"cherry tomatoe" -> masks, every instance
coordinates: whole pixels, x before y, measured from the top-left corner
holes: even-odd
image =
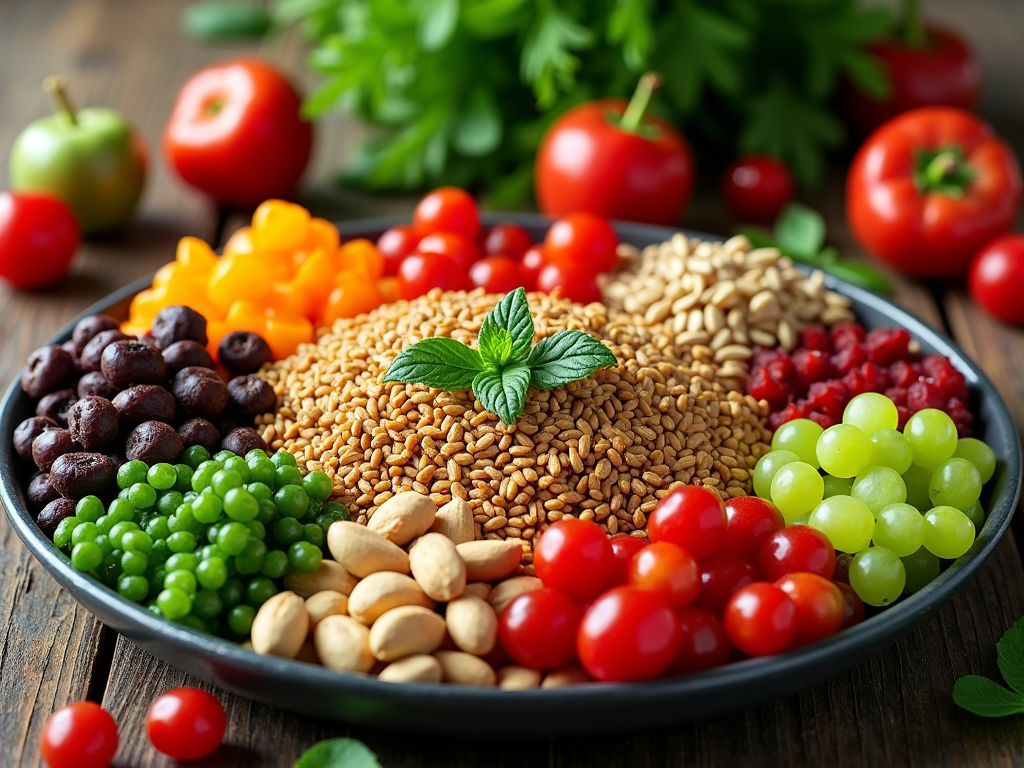
[[[741,588],[760,579],[760,574],[752,562],[743,556],[733,552],[724,551],[712,554],[701,560],[699,566],[701,587],[694,604],[721,614],[730,597]]]
[[[402,298],[413,299],[425,294],[434,288],[450,291],[464,290],[468,285],[468,278],[456,263],[447,257],[437,254],[429,254],[412,253],[403,260],[398,271],[399,290]]]
[[[729,639],[721,620],[711,611],[695,606],[689,606],[675,611],[680,631],[680,639],[677,653],[667,670],[669,674],[690,674],[723,665],[729,661],[731,647]]]
[[[844,599],[838,587],[830,581],[812,573],[790,573],[776,581],[775,585],[784,591],[796,605],[796,631],[793,644],[802,645],[813,643],[831,636],[838,632],[842,623],[844,614]]]
[[[834,549],[826,536],[815,529],[805,525],[792,525],[771,535],[765,542],[759,556],[758,565],[763,577],[774,581],[789,573],[802,572],[813,573],[830,580],[834,574],[836,557]]]
[[[986,245],[973,259],[969,273],[969,286],[972,297],[987,312],[1002,322],[1015,325],[1024,325],[1024,303],[1020,300],[1024,291],[1024,235],[1014,234],[996,238]]]
[[[579,628],[577,639],[577,655],[582,665],[591,676],[601,682],[651,680],[664,672],[675,657],[679,646],[680,628],[675,614],[661,594],[631,586],[615,587],[596,599],[585,613]]]
[[[562,591],[577,601],[585,601],[597,595],[611,580],[614,574],[615,559],[610,542],[605,532],[595,522],[571,518],[565,518],[549,525],[535,546],[534,565],[536,573],[544,585]]]
[[[773,584],[765,582],[755,582],[737,591],[730,599],[724,611],[724,626],[733,645],[750,656],[761,656],[780,652],[790,645],[796,633],[796,605],[783,590]]]
[[[67,705],[53,712],[47,719],[42,729],[40,751],[43,759],[50,768],[107,768],[113,760],[119,741],[117,725],[110,713],[93,702],[82,701]]]
[[[28,192],[1,192],[0,197],[0,276],[17,289],[26,290],[40,288],[57,282],[66,275],[80,241],[80,231],[71,209],[59,199],[49,194]]]
[[[176,760],[197,760],[210,754],[222,743],[226,727],[226,716],[222,704],[209,693],[193,687],[180,687],[166,692],[154,701],[147,714],[147,734],[154,747],[160,752]]]
[[[855,591],[849,584],[840,582],[833,582],[840,591],[842,595],[844,603],[843,610],[843,618],[840,626],[840,630],[846,629],[854,625],[863,621],[865,617],[865,607],[863,601]]]
[[[558,288],[563,297],[577,303],[584,304],[600,301],[601,295],[593,274],[588,271],[558,264],[545,264],[537,275],[536,284],[537,290],[548,293],[553,293]]]
[[[522,285],[524,281],[518,262],[506,256],[498,255],[484,257],[470,266],[469,279],[474,287],[482,287],[489,293],[507,293]]]
[[[520,268],[526,285],[528,290],[533,290],[536,286],[539,274],[541,270],[546,264],[545,255],[542,246],[533,246],[524,253],[520,262]],[[597,287],[595,281],[594,286],[595,291]]]
[[[544,250],[547,258],[550,263],[587,272],[592,275],[609,271],[616,266],[617,260],[618,237],[606,219],[590,213],[581,212],[567,215],[555,221],[550,228],[544,240]]]
[[[377,249],[384,258],[385,266],[385,276],[395,276],[402,261],[405,257],[412,253],[421,238],[411,226],[397,225],[382,233],[377,241]]]
[[[647,539],[630,536],[626,534],[618,534],[609,539],[615,559],[614,564],[614,572],[610,584],[615,585],[620,585],[628,582],[631,563],[635,554],[648,545]]]
[[[458,234],[472,241],[476,240],[482,230],[477,204],[470,194],[461,189],[453,187],[442,187],[432,191],[420,200],[415,209],[413,217],[413,228],[422,235],[443,231]]]
[[[634,586],[662,594],[672,608],[682,608],[692,603],[696,597],[700,588],[700,577],[697,562],[692,556],[680,547],[667,542],[655,542],[637,552],[634,556],[629,568],[629,583]]]
[[[431,233],[423,237],[416,246],[415,252],[425,254],[429,253],[445,256],[452,260],[463,273],[467,273],[471,266],[480,256],[479,249],[473,241],[460,234],[445,231]]]
[[[770,223],[793,197],[794,183],[788,168],[778,160],[768,155],[752,154],[739,157],[726,168],[722,178],[722,193],[729,208],[737,217],[754,222]]]
[[[500,255],[519,260],[534,245],[532,238],[525,229],[515,224],[504,222],[495,225],[486,232],[483,239],[483,251],[485,255]]]
[[[661,501],[649,517],[647,531],[651,542],[666,541],[681,547],[699,560],[721,549],[725,544],[727,533],[727,518],[724,505],[713,492],[698,486],[683,486],[673,490]]]
[[[742,555],[752,562],[756,562],[765,541],[769,536],[785,527],[785,519],[773,503],[755,496],[742,496],[729,499],[724,503],[728,522],[724,550]]]
[[[549,669],[569,662],[575,657],[577,632],[582,616],[582,610],[563,592],[546,587],[520,595],[510,602],[500,615],[498,635],[501,646],[516,663],[533,669]]]

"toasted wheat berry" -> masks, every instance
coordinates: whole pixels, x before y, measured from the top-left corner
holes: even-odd
[[[47,429],[59,429],[59,425],[53,418],[34,416],[21,422],[16,428],[13,434],[13,445],[17,454],[26,461],[33,461],[32,452],[32,445],[34,440]]]

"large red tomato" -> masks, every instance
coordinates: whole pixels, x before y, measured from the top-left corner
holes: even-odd
[[[80,241],[80,232],[72,211],[59,199],[49,194],[29,192],[1,192],[0,197],[0,277],[17,289],[26,290],[41,288],[57,282],[65,276]]]
[[[1006,323],[1024,326],[1024,302],[1021,298],[1024,293],[1024,235],[1013,234],[997,238],[982,249],[971,264],[969,276],[969,284],[971,295],[978,304],[996,318]]]

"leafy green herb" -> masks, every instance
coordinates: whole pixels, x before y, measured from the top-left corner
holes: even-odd
[[[953,688],[953,701],[963,709],[984,717],[1002,717],[1010,715],[1024,713],[1024,618],[1005,632],[997,644],[998,663],[1000,671],[1012,691],[985,677],[970,675],[960,678]]]
[[[338,738],[319,742],[307,751],[294,763],[293,768],[382,768],[375,754],[364,744],[357,740],[349,738]]]
[[[542,340],[531,349],[534,327],[524,289],[519,288],[501,299],[485,318],[478,339],[479,351],[449,338],[429,338],[413,344],[398,355],[386,373],[384,382],[421,383],[434,388],[453,390],[472,389],[480,403],[507,424],[512,425],[521,417],[526,405],[529,387],[548,390],[585,378],[597,370],[617,364],[616,358],[606,346],[587,334],[576,330],[564,330]]]
[[[180,22],[182,29],[188,37],[204,42],[209,42],[262,36],[269,31],[272,22],[270,14],[260,5],[246,2],[233,2],[229,0],[214,0],[192,4],[182,10]]]

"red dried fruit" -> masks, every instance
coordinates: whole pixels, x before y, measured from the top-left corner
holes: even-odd
[[[792,364],[795,368],[796,379],[804,390],[812,383],[829,378],[834,375],[835,371],[833,367],[828,353],[817,349],[797,349],[792,355]]]
[[[840,419],[844,409],[850,398],[849,390],[843,381],[833,379],[828,381],[816,382],[809,387],[807,401],[809,407],[815,410]]]
[[[917,381],[910,386],[907,391],[907,406],[914,412],[927,408],[943,409],[948,399],[940,388],[934,383],[927,381]]]
[[[868,358],[867,350],[862,344],[856,342],[842,348],[832,356],[831,361],[833,365],[840,374],[844,374],[862,365]]]
[[[864,327],[858,323],[852,322],[841,322],[832,327],[830,333],[834,349],[838,351],[846,348],[864,340],[866,336],[866,331]]]
[[[903,358],[909,349],[910,335],[906,329],[898,328],[877,328],[869,332],[865,339],[865,344],[870,360],[883,365],[888,365]]]
[[[798,348],[821,351],[828,353],[832,353],[832,340],[827,330],[821,326],[808,326],[800,331],[798,335]]]
[[[888,369],[888,377],[891,384],[895,387],[905,388],[910,386],[914,382],[918,380],[919,375],[911,364],[903,360],[897,360],[890,365]]]

